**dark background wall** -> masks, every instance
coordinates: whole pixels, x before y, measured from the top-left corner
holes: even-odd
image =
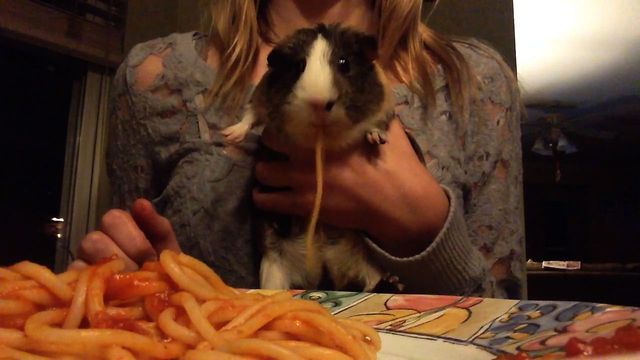
[[[513,0],[441,0],[428,18],[427,23],[431,28],[443,33],[458,36],[479,38],[500,52],[512,69],[516,69],[513,4]]]
[[[125,37],[125,51],[130,50],[135,44],[158,37],[165,36],[175,32],[184,32],[199,29],[202,15],[202,9],[207,2],[203,0],[137,0],[128,2],[127,21],[127,25]]]

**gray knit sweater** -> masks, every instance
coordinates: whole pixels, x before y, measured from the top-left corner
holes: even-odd
[[[240,114],[228,114],[215,106],[203,107],[202,94],[214,80],[215,72],[203,61],[207,40],[199,33],[184,33],[153,40],[134,47],[115,75],[111,108],[108,160],[109,175],[116,206],[126,208],[137,196],[152,199],[157,209],[171,220],[182,249],[208,263],[232,286],[257,287],[259,253],[252,234],[255,215],[251,201],[253,154],[259,134],[252,133],[239,151],[227,148],[218,131],[239,121]],[[409,293],[474,295],[488,297],[525,297],[524,238],[519,94],[511,74],[498,55],[487,47],[472,41],[456,45],[472,66],[479,87],[472,102],[468,119],[464,121],[453,115],[444,73],[440,67],[433,81],[436,91],[436,107],[427,112],[419,98],[403,85],[395,86],[396,114],[420,147],[430,172],[440,183],[450,200],[450,210],[444,227],[434,241],[419,254],[408,258],[396,258],[367,240],[372,255],[386,271],[399,277]],[[135,70],[150,55],[162,60],[162,72],[142,91],[135,88]]]

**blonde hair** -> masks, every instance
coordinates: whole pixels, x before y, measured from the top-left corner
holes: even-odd
[[[431,108],[435,101],[435,92],[432,81],[436,63],[443,67],[448,81],[453,110],[463,116],[467,114],[471,84],[470,68],[464,58],[451,41],[431,30],[422,23],[421,16],[422,0],[372,0],[372,5],[378,18],[378,30],[377,37],[379,50],[380,62],[386,71],[408,86],[421,97],[427,108]],[[228,109],[238,109],[244,101],[246,87],[250,82],[258,52],[259,38],[272,43],[274,39],[267,13],[268,0],[210,0],[211,25],[209,31],[211,42],[221,56],[217,79],[209,92],[208,100],[218,99]]]
[[[219,53],[219,65],[216,78],[206,97],[208,103],[217,102],[223,105],[225,109],[238,109],[245,100],[246,87],[250,82],[259,47],[259,38],[257,9],[261,0],[211,0],[209,7],[209,36],[210,42]]]

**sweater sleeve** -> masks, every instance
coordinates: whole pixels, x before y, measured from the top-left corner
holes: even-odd
[[[448,187],[442,186],[450,202],[448,216],[442,229],[438,235],[424,251],[411,257],[401,258],[389,254],[369,239],[366,240],[377,262],[388,272],[398,277],[400,281],[405,287],[404,291],[410,293],[446,294],[489,296],[493,295],[490,289],[485,289],[488,278],[486,264],[480,253],[470,242],[461,205]]]
[[[374,257],[387,272],[398,277],[407,292],[519,298],[525,296],[526,283],[524,269],[524,230],[522,188],[522,166],[520,142],[520,101],[517,84],[509,68],[494,51],[476,42],[459,44],[460,51],[471,64],[478,91],[472,96],[469,118],[465,122],[457,118],[455,136],[435,135],[431,140],[453,139],[446,144],[439,143],[441,151],[422,149],[426,157],[436,158],[427,165],[430,172],[438,178],[450,202],[449,212],[443,228],[426,249],[414,256],[403,258],[394,257],[377,246],[373,241],[367,240]],[[425,130],[433,133],[447,133],[448,129],[434,121]],[[442,175],[442,168],[448,174]]]
[[[197,53],[194,47],[194,33],[183,33],[155,39],[134,46],[120,66],[114,77],[111,95],[107,160],[108,171],[114,206],[128,208],[132,201],[140,197],[153,198],[159,195],[169,175],[172,162],[187,141],[197,135],[192,135],[194,127],[189,117],[189,110],[193,110],[195,94],[201,83],[209,83],[208,72],[197,66]],[[192,71],[185,74],[185,69]]]
[[[137,115],[136,105],[132,97],[132,84],[129,75],[132,68],[131,60],[140,49],[135,47],[118,69],[114,77],[111,91],[107,159],[107,166],[114,206],[122,208],[128,208],[133,200],[139,197],[152,197],[152,182],[153,172],[152,163],[145,145],[140,139],[144,136],[144,128],[140,119]]]

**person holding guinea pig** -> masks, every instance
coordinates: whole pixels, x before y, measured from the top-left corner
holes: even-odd
[[[267,70],[267,58],[274,45],[298,29],[336,23],[377,38],[377,62],[391,86],[394,105],[384,144],[379,146],[375,158],[362,149],[368,144],[353,146],[325,159],[324,196],[319,218],[322,223],[367,234],[362,240],[371,259],[395,282],[403,284],[403,292],[521,298],[526,296],[520,131],[521,103],[514,75],[496,52],[475,40],[449,40],[421,24],[421,0],[210,0],[211,26],[207,33],[174,34],[134,46],[114,77],[107,164],[116,208],[104,213],[99,229],[84,236],[77,251],[80,260],[91,264],[107,256],[119,255],[131,270],[167,249],[186,252],[208,263],[230,286],[257,288],[260,247],[256,240],[256,217],[264,213],[303,216],[310,215],[315,191],[313,156],[268,131],[260,137],[260,128],[251,129],[241,143],[229,143],[222,131],[242,120],[253,89]],[[257,156],[260,143],[281,155],[276,162]],[[264,191],[265,187],[278,188],[283,191]]]

